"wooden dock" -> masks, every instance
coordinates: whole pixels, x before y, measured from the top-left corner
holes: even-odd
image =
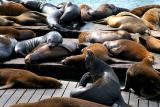
[[[59,89],[14,89],[0,90],[0,107],[9,107],[9,105],[10,105],[18,103],[23,103],[36,102],[47,98],[56,97],[70,97],[70,91],[76,87],[78,83],[78,82],[71,81],[67,81],[61,80],[61,82],[63,85],[63,87]],[[160,107],[160,101],[151,101],[141,98],[134,94],[129,92],[122,92],[122,95],[126,103],[127,103],[133,106],[134,107]],[[88,85],[90,85],[89,83]]]

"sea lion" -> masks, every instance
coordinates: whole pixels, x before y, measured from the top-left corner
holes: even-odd
[[[70,55],[71,55],[77,51],[80,49],[78,48],[80,48],[78,43],[74,41],[71,41],[64,39],[62,44],[60,44],[54,47],[51,47],[47,44],[39,44],[42,46],[38,46],[31,52],[25,57],[25,63],[37,63],[46,62],[58,60]]]
[[[31,30],[19,30],[12,27],[0,27],[0,34],[2,34],[8,37],[14,38],[19,41],[22,40],[30,39],[31,38],[36,37],[36,34]]]
[[[80,33],[80,35],[78,37],[79,43],[83,43],[87,42],[94,43],[99,42],[97,43],[102,43],[106,41],[111,41],[121,39],[127,39],[132,40],[132,36],[126,31],[120,30],[116,31],[110,31],[106,32],[100,31],[88,32],[84,32]]]
[[[0,16],[0,26],[5,26],[14,25],[14,22],[12,21],[10,21]]]
[[[20,69],[4,68],[5,69],[0,69],[0,81],[1,79],[0,84],[0,89],[15,88],[59,88],[63,85],[56,79],[51,77],[42,76],[39,76],[27,70]]]
[[[79,64],[80,63],[84,64],[86,54],[88,49],[89,49],[99,58],[104,61],[109,62],[113,62],[113,61],[108,55],[108,51],[106,47],[99,43],[95,43],[90,45],[89,46],[84,48],[81,50],[82,54],[78,55],[74,55],[67,57],[60,62],[63,64],[72,64],[70,65],[75,64]]]
[[[14,22],[19,24],[22,25],[37,25],[42,24],[42,25],[47,23],[46,20],[46,15],[45,14],[34,11],[31,11],[23,13],[21,15],[17,16],[2,16],[2,17],[7,19],[11,21],[15,21]]]
[[[152,8],[150,9],[144,13],[142,17],[141,16],[142,20],[144,20],[148,21],[148,23],[152,24],[147,26],[152,30],[158,30],[159,29],[160,21],[160,15],[159,17],[160,12],[160,8]],[[151,26],[151,27],[150,28],[150,26]]]
[[[89,101],[75,98],[59,97],[52,97],[54,98],[45,99],[37,102],[31,103],[24,103],[12,105],[9,107],[110,107],[112,106],[108,106],[104,105]]]
[[[87,50],[87,53],[85,59],[86,68],[87,68],[89,72],[85,73],[82,77],[80,81],[79,86],[72,91],[71,90],[70,96],[72,97],[79,98],[91,101],[102,104],[112,106],[110,105],[116,104],[121,107],[129,107],[125,102],[121,94],[120,87],[119,79],[118,78],[114,72],[114,70],[106,63],[100,59],[96,57],[91,50]],[[87,87],[86,85],[88,81],[87,81],[90,76],[94,84],[91,84],[93,85]]]
[[[18,41],[13,38],[9,38],[4,35],[0,35],[0,60],[1,62],[7,60],[12,54],[15,46],[17,42]]]
[[[109,30],[123,30],[127,31],[131,33],[138,33],[142,35],[147,34],[145,33],[150,33],[150,30],[149,29],[145,24],[142,19],[135,15],[131,13],[127,12],[120,12],[120,13],[115,16],[115,15],[110,16],[104,19],[98,21],[94,21],[94,23],[97,23],[112,26],[110,27],[115,27],[112,29]]]
[[[22,41],[16,44],[15,48],[15,52],[23,56],[25,56],[32,50],[37,46],[42,43],[47,43],[52,47],[53,47],[61,43],[62,43],[63,40],[61,35],[60,33],[55,31],[52,31],[42,36],[33,38],[31,39]]]
[[[19,3],[11,2],[9,3],[5,3],[1,5],[0,4],[0,8],[1,12],[0,10],[0,15],[13,16],[17,16],[25,12],[31,11],[25,7],[21,4]]]
[[[152,8],[160,8],[160,5],[147,5],[143,6],[137,7],[129,11],[131,12],[131,13],[136,15],[140,17],[147,11]]]
[[[126,75],[125,86],[126,87],[122,88],[124,91],[128,91],[131,87],[135,92],[136,93],[142,96],[147,98],[148,99],[159,99],[160,97],[160,76],[158,72],[160,71],[155,70],[152,65],[153,65],[154,59],[154,57],[148,57],[144,58],[141,62],[137,62],[130,66],[127,71]]]
[[[144,59],[144,58],[150,56],[154,56],[142,45],[137,43],[137,42],[129,40],[124,39],[120,39],[120,40],[111,41],[107,41],[103,43],[104,47],[105,45],[108,50],[110,54],[111,55],[115,57],[122,58],[120,59],[125,59],[135,61],[140,61]]]
[[[153,52],[160,53],[160,40],[152,36],[146,36],[142,37],[139,37],[139,39],[140,43],[146,47],[149,51]]]

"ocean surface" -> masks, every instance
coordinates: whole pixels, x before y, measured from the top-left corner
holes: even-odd
[[[39,0],[37,1],[48,2],[56,5],[57,4],[61,3],[62,2],[66,2],[70,1],[76,4],[80,4],[83,3],[87,4],[93,8],[93,9],[100,5],[101,4],[107,3],[109,4],[113,4],[117,6],[126,8],[130,9],[134,8],[138,6],[141,6],[151,4],[159,4],[160,6],[160,0]]]

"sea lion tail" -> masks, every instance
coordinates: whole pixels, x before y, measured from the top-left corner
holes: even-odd
[[[0,87],[0,90],[5,89],[7,89],[12,87],[16,84],[13,82],[11,83],[10,83]]]

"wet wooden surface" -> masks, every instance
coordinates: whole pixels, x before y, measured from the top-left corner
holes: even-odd
[[[0,90],[0,107],[10,107],[8,106],[14,104],[19,103],[26,103],[39,101],[47,98],[56,97],[70,97],[70,91],[76,87],[78,83],[79,82],[71,81],[67,81],[61,80],[61,82],[63,85],[63,87],[59,89],[14,89]],[[127,103],[133,106],[134,107],[160,107],[160,102],[156,101],[150,101],[143,98],[139,97],[136,95],[132,93],[128,92],[122,92],[122,95],[126,103]],[[91,82],[90,84],[87,85],[91,85]]]

